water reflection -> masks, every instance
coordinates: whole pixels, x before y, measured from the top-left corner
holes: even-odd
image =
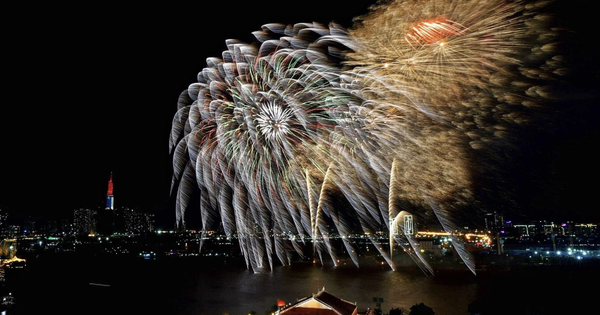
[[[194,291],[197,310],[204,314],[221,314],[226,311],[232,314],[241,314],[253,310],[260,314],[274,306],[278,298],[289,304],[317,292],[324,287],[330,293],[348,301],[357,303],[359,310],[376,307],[373,298],[383,298],[381,306],[386,311],[393,307],[399,307],[407,310],[415,304],[422,302],[431,307],[439,314],[466,314],[468,306],[475,298],[479,286],[473,275],[468,272],[457,271],[454,275],[442,275],[438,277],[425,277],[421,271],[413,268],[408,270],[393,271],[387,266],[368,266],[357,268],[353,265],[341,266],[336,268],[307,263],[276,267],[272,272],[255,274],[240,267],[233,270],[222,270],[214,269],[197,272],[194,280],[197,284]]]
[[[15,284],[14,292],[22,312],[17,314],[39,314],[51,308],[66,314],[117,314],[242,315],[252,310],[261,315],[274,308],[278,299],[291,303],[317,292],[325,287],[326,291],[349,302],[356,302],[360,311],[375,307],[374,298],[382,299],[381,308],[387,312],[393,307],[408,311],[414,304],[423,303],[434,310],[437,315],[468,315],[468,305],[478,300],[506,314],[575,314],[574,310],[591,304],[595,299],[596,291],[588,289],[590,283],[600,282],[600,269],[595,266],[550,266],[524,270],[498,271],[474,275],[468,270],[436,270],[436,276],[426,277],[422,271],[408,261],[398,261],[396,266],[403,266],[393,272],[388,266],[371,262],[363,264],[358,268],[352,263],[342,264],[338,267],[302,262],[293,263],[289,266],[276,266],[272,272],[255,273],[247,269],[243,260],[216,258],[139,260],[131,261],[95,260],[57,260],[53,263],[32,264]],[[89,282],[109,284],[111,286],[90,286]]]

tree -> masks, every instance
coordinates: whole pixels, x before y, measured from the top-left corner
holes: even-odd
[[[413,305],[410,309],[410,311],[409,315],[434,315],[434,313],[433,309],[427,306],[423,303]]]
[[[404,315],[404,313],[402,309],[398,308],[394,308],[390,309],[390,310],[388,315]]]
[[[276,312],[279,308],[278,308],[277,304],[273,304],[270,309],[266,310],[264,314],[267,315],[271,315]]]

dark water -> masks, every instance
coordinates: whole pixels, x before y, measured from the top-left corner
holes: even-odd
[[[248,270],[243,262],[230,259],[217,259],[127,260],[53,257],[29,262],[26,269],[10,275],[10,288],[19,301],[12,314],[41,314],[45,313],[78,314],[146,314],[243,315],[253,311],[261,315],[274,308],[277,298],[289,303],[317,292],[324,287],[330,293],[348,301],[357,303],[359,310],[376,307],[373,298],[383,298],[382,308],[385,312],[397,307],[409,311],[410,307],[421,302],[430,307],[439,315],[466,315],[470,304],[475,302],[506,314],[558,314],[565,311],[571,313],[584,306],[593,305],[600,276],[597,269],[573,267],[569,270],[517,271],[473,275],[468,271],[439,271],[435,277],[427,277],[419,270],[409,266],[393,271],[386,265],[361,265],[360,269],[352,265],[332,266],[308,263],[295,263],[290,266],[276,266],[272,272],[254,273]]]

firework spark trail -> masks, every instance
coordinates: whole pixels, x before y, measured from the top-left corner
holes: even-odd
[[[475,202],[472,181],[474,168],[470,165],[478,149],[492,155],[499,149],[516,145],[510,132],[535,119],[531,114],[539,112],[543,105],[558,96],[545,93],[554,82],[558,82],[563,71],[553,44],[561,31],[548,26],[552,18],[542,10],[545,2],[521,1],[406,1],[383,1],[359,19],[349,33],[356,43],[345,64],[352,75],[347,79],[370,104],[366,128],[371,139],[375,139],[400,165],[391,177],[397,176],[400,182],[397,194],[404,208],[425,221],[437,221],[447,232],[456,231],[458,227],[454,217],[461,208]],[[473,272],[472,256],[458,244],[458,254]],[[390,168],[384,165],[374,166],[374,170],[385,170]],[[502,156],[492,156],[491,163],[501,160]],[[389,164],[391,159],[378,159]],[[532,90],[544,91],[536,95]]]
[[[421,254],[419,244],[409,232],[405,230],[404,220],[406,215],[410,215],[407,211],[402,211],[396,215],[390,223],[390,245],[395,241],[404,251],[427,276],[434,275],[433,268]],[[390,249],[390,253],[392,253],[393,249]]]
[[[314,241],[321,239],[323,244],[330,255],[334,265],[337,265],[337,255],[333,252],[330,241],[329,234],[330,234],[327,228],[327,224],[323,218],[323,214],[328,214],[331,218],[331,214],[327,209],[327,204],[326,192],[328,187],[327,182],[328,182],[330,169],[329,168],[325,175],[320,191],[318,199],[317,207],[315,210],[315,226],[313,238]],[[335,224],[335,218],[334,221]]]
[[[347,31],[336,24],[300,23],[292,25],[267,24],[253,34],[258,41],[255,45],[227,39],[222,58],[207,58],[207,66],[198,75],[198,82],[191,85],[180,97],[169,141],[173,159],[173,187],[177,185],[176,224],[183,224],[194,176],[201,193],[202,230],[207,231],[220,218],[228,236],[237,235],[248,266],[255,271],[272,268],[274,254],[284,266],[289,263],[291,249],[302,255],[302,244],[311,237],[315,256],[323,263],[323,253],[327,253],[337,266],[337,255],[330,242],[329,223],[341,235],[351,233],[350,226],[358,226],[394,270],[391,255],[382,250],[373,237],[375,231],[387,231],[425,273],[432,273],[431,268],[419,251],[419,243],[400,226],[400,233],[394,233],[395,225],[403,220],[402,213],[411,213],[420,224],[439,224],[447,233],[456,231],[462,210],[477,203],[474,183],[481,169],[505,162],[499,152],[515,147],[517,138],[512,132],[532,122],[537,114],[562,96],[554,89],[569,72],[563,56],[557,55],[559,38],[565,31],[552,26],[552,16],[543,10],[553,1],[490,0],[486,1],[432,1],[399,0],[378,2]],[[456,251],[474,273],[473,258],[458,244]],[[341,212],[331,201],[341,197],[351,206]],[[347,252],[354,253],[348,243],[344,242]],[[351,254],[352,261],[358,266],[357,256]],[[293,244],[286,246],[284,237]],[[454,245],[461,241],[454,236]]]
[[[347,253],[355,265],[359,267],[358,255],[351,244],[348,236],[354,232],[350,229],[351,225],[346,217],[348,213],[341,213],[348,211],[343,211],[331,203],[329,203],[324,214],[331,218],[337,230],[338,234],[342,236],[342,241]],[[340,190],[344,192],[352,191],[346,187],[340,186],[344,181],[341,180],[333,169],[334,166],[332,162],[326,174],[324,185],[331,182],[330,187],[329,188],[333,190]],[[360,213],[360,209],[362,209],[363,205],[359,205],[353,198],[348,198],[349,202],[354,210]],[[329,197],[325,194],[320,198],[326,202]],[[351,193],[346,195],[346,197],[355,196]],[[362,223],[365,219],[360,219]],[[361,223],[361,227],[365,225]]]
[[[411,106],[408,111],[420,112],[469,135],[472,146],[485,146],[485,142],[500,135],[500,131],[510,129],[510,124],[520,124],[527,120],[526,111],[504,106],[509,99],[512,105],[533,106],[536,102],[525,95],[526,90],[544,81],[520,81],[519,71],[543,60],[552,54],[530,53],[539,50],[556,36],[551,30],[534,24],[542,24],[543,14],[536,15],[536,6],[531,2],[527,5],[521,1],[446,1],[438,2],[408,1],[392,1],[362,18],[362,22],[350,33],[361,45],[349,57],[348,65],[352,66],[369,100],[389,102],[391,92],[395,99]],[[424,21],[441,17],[461,24],[465,29],[459,33],[438,35],[435,42],[423,40],[417,50],[406,41],[406,35],[411,34],[413,27],[421,27]],[[557,77],[551,73],[555,68],[543,71],[546,75]],[[510,84],[515,81],[524,86]],[[542,38],[540,32],[547,32]],[[547,42],[538,42],[544,38]]]
[[[175,179],[193,174],[197,176],[203,199],[201,210],[203,230],[211,228],[210,224],[219,217],[228,236],[238,233],[243,236],[242,252],[249,254],[254,249],[246,262],[255,270],[272,266],[274,254],[284,265],[290,260],[289,253],[280,236],[286,234],[301,235],[320,231],[326,252],[336,261],[323,220],[319,216],[315,220],[313,231],[305,230],[310,224],[299,222],[301,218],[306,219],[306,197],[315,194],[317,185],[303,186],[306,181],[322,182],[328,159],[328,139],[336,124],[333,116],[339,103],[345,101],[344,94],[330,91],[340,89],[336,84],[339,80],[337,63],[317,41],[308,41],[303,38],[335,35],[341,30],[333,24],[328,27],[316,24],[301,23],[290,27],[274,24],[264,25],[263,30],[253,33],[261,43],[258,47],[235,40],[226,41],[228,49],[221,60],[212,57],[207,60],[208,66],[198,74],[199,82],[189,88],[190,97],[182,102],[172,132],[173,139],[184,139],[176,145],[181,148],[174,153]],[[182,220],[184,209],[187,204],[189,185],[180,185],[178,193],[181,199],[177,211],[178,225]],[[249,223],[242,224],[239,214],[251,218]],[[246,194],[233,194],[233,189],[245,188]],[[261,241],[245,237],[257,233],[261,236]],[[302,168],[308,170],[306,177],[300,176]],[[231,205],[234,197],[238,199]]]

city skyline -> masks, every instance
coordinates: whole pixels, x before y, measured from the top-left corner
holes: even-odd
[[[369,0],[341,10],[332,10],[340,5],[340,1],[312,1],[271,15],[269,8],[282,6],[276,3],[240,5],[239,10],[216,28],[205,17],[222,9],[217,6],[199,5],[191,7],[161,6],[80,8],[80,15],[71,16],[61,5],[43,5],[25,15],[16,7],[16,16],[32,23],[33,33],[20,28],[9,36],[9,52],[14,64],[8,105],[3,106],[1,120],[3,153],[0,207],[19,213],[46,216],[71,213],[75,208],[98,207],[106,200],[106,185],[110,172],[114,174],[116,207],[129,207],[162,214],[174,222],[175,212],[171,190],[172,163],[168,151],[169,133],[179,94],[196,80],[197,73],[206,66],[206,57],[218,57],[225,48],[225,40],[231,38],[246,40],[263,24],[276,22],[289,23],[341,20],[348,26],[352,17],[365,13]],[[537,144],[523,149],[509,180],[516,182],[519,194],[511,205],[532,216],[564,217],[573,216],[599,221],[599,215],[593,200],[595,188],[581,177],[596,178],[600,175],[593,148],[598,142],[598,108],[595,104],[575,104],[566,117],[528,135],[527,144]],[[597,72],[596,54],[589,51],[586,42],[572,48],[586,50],[581,59]],[[577,23],[577,30],[591,32],[585,25],[587,12],[580,12],[583,16]],[[592,86],[598,76],[595,71],[587,83]],[[83,30],[83,36],[74,29]]]

